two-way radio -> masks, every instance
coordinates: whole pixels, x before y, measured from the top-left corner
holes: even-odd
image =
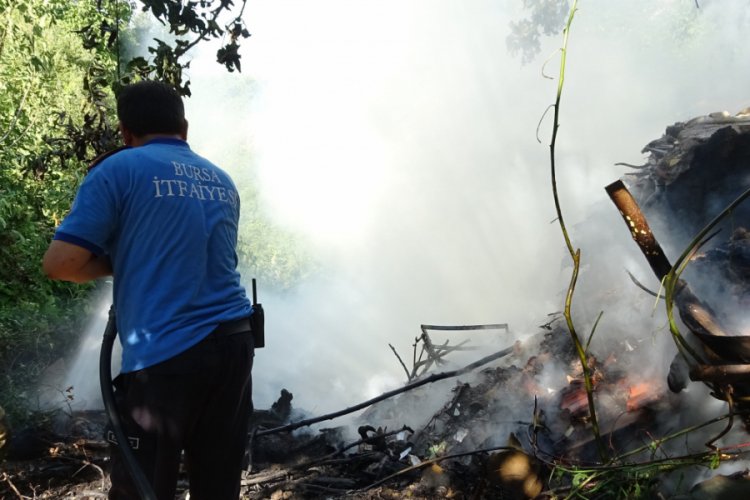
[[[262,348],[265,346],[264,335],[264,313],[262,305],[257,302],[256,278],[252,278],[252,312],[250,319],[255,348]]]

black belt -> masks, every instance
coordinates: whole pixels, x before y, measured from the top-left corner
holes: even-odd
[[[210,335],[216,337],[233,335],[252,331],[251,324],[249,317],[245,317],[237,320],[233,320],[220,323],[211,333]]]

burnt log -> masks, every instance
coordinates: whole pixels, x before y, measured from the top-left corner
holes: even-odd
[[[747,382],[750,369],[744,377],[735,370],[730,377],[726,370],[722,370],[720,366],[731,363],[750,363],[750,337],[734,335],[723,323],[711,307],[695,295],[685,280],[679,279],[675,287],[674,302],[678,309],[680,317],[685,325],[701,343],[702,350],[709,360],[716,366],[715,370],[706,369],[706,364],[690,372],[690,379],[695,379],[723,384],[734,382]],[[618,209],[630,231],[633,238],[659,280],[663,281],[671,270],[672,266],[650,228],[646,219],[638,204],[622,181],[618,180],[606,187],[606,191]],[[687,384],[685,364],[676,359],[671,362],[668,380],[669,389],[679,393]],[[722,372],[727,376],[721,377]]]
[[[690,370],[690,379],[696,381],[720,382],[724,383],[741,382],[747,381],[750,376],[750,364],[740,364],[736,365],[728,364],[723,365],[697,365]]]

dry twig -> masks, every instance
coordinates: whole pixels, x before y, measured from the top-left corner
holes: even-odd
[[[502,450],[512,451],[517,449],[509,446],[500,446],[496,447],[482,449],[443,456],[421,462],[415,465],[407,467],[398,471],[359,490],[360,491],[365,491],[379,486],[399,476],[413,471],[422,469],[426,467],[440,462],[445,460],[450,459]]]
[[[18,499],[26,499],[30,498],[30,497],[22,495],[18,489],[16,487],[11,480],[9,475],[7,473],[3,473],[2,480],[7,483],[9,487],[15,494]]]

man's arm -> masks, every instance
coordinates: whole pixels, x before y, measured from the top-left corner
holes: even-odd
[[[106,276],[112,275],[111,262],[107,256],[98,256],[83,247],[60,240],[53,240],[43,258],[42,266],[45,273],[50,279],[82,283]]]

